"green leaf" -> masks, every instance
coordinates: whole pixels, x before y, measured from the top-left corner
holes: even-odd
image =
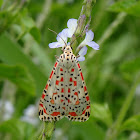
[[[113,120],[112,119],[112,115],[107,104],[106,103],[102,105],[100,104],[94,103],[92,104],[91,105],[91,116],[95,118],[97,120],[101,121],[107,125],[108,126],[110,126],[111,125]]]
[[[122,73],[123,77],[127,80],[131,82],[134,78],[135,76],[136,78],[140,71],[140,57],[135,57],[137,58],[134,58],[130,60],[124,62],[119,66],[121,67],[119,67]]]
[[[116,12],[127,12],[125,13],[140,17],[140,1],[134,0],[125,0],[117,2],[116,3],[109,7],[109,11]]]
[[[0,0],[0,8],[2,6],[3,2],[3,0]]]
[[[122,63],[120,67],[121,71],[130,73],[130,74],[139,72],[140,70],[140,57],[135,57],[137,58],[134,58],[126,62],[123,63],[123,65]]]
[[[30,94],[35,95],[35,85],[33,80],[31,76],[28,71],[27,71],[25,67],[16,65],[17,66],[11,66],[3,64],[0,64],[0,78],[5,79],[7,79],[14,83],[18,86],[25,91]]]
[[[105,57],[103,61],[104,61],[105,65],[109,64],[109,65],[117,62],[120,61],[120,60],[128,51],[134,43],[134,39],[131,34],[127,34],[129,33],[121,35],[116,41],[115,39],[115,41],[108,44],[107,44],[109,47],[109,49],[105,55]]]
[[[22,31],[20,35],[18,36],[21,36],[25,34],[27,32],[29,32],[35,40],[39,43],[40,43],[41,37],[40,31],[39,30],[36,26],[35,23],[32,18],[27,15],[25,15],[21,14],[19,17],[19,21],[22,28]]]
[[[36,27],[32,27],[34,28],[31,28],[29,32],[30,32],[30,33],[37,42],[40,42],[41,41],[41,37],[39,29]]]
[[[121,131],[129,130],[134,131],[136,131],[140,133],[140,115],[136,115],[132,117],[127,120],[123,123],[121,127]]]
[[[11,65],[20,65],[18,64],[25,66],[32,76],[35,82],[36,89],[36,93],[39,95],[41,94],[46,83],[47,79],[46,77],[34,63],[24,54],[18,45],[19,44],[17,44],[6,35],[5,34],[0,36],[0,44],[2,44],[2,46],[0,48],[0,59],[5,63]]]
[[[12,135],[11,139],[14,140],[20,140],[18,139],[22,140],[26,139],[29,140],[32,138],[30,137],[34,135],[33,134],[34,130],[35,130],[33,126],[27,123],[19,121],[18,119],[10,119],[12,120],[5,121],[0,124],[0,132],[6,133],[10,134],[9,133]]]
[[[25,27],[30,28],[31,28],[35,26],[35,24],[31,17],[25,16],[21,17],[20,18],[21,22]],[[22,16],[22,15],[21,14],[21,16]]]

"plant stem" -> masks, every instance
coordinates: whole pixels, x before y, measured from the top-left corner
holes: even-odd
[[[45,122],[44,123],[44,127],[42,131],[40,137],[39,135],[38,140],[50,140],[52,136],[53,132],[55,128],[55,122],[51,122],[53,123],[49,122],[50,123]]]
[[[96,0],[84,0],[81,12],[79,17],[78,22],[77,28],[74,34],[71,39],[70,43],[72,43],[71,46],[73,47],[73,51],[75,54],[76,56],[78,51],[76,49],[77,46],[81,41],[83,39],[86,32],[86,29],[88,29],[91,19],[91,13],[93,5],[96,3]]]
[[[130,106],[133,99],[133,97],[135,93],[136,88],[140,81],[140,76],[137,76],[137,78],[130,90],[129,94],[128,92],[128,97],[127,95],[125,102],[124,100],[124,104],[123,104],[117,119],[114,124],[113,124],[111,128],[108,129],[106,136],[106,140],[115,140],[117,137],[120,131],[120,128],[126,114]]]

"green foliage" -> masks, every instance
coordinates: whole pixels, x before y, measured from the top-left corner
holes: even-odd
[[[11,135],[11,139],[14,140],[20,140],[18,139],[22,140],[26,139],[27,140],[31,140],[33,137],[34,131],[35,133],[35,128],[31,125],[20,121],[17,119],[11,119],[13,120],[9,120],[4,122],[0,124],[0,131],[4,133],[7,133]]]
[[[27,15],[27,10],[24,10],[18,17],[17,21],[15,22],[20,25],[21,29],[22,32],[19,34],[18,40],[24,35],[27,33],[30,33],[35,40],[39,43],[40,43],[41,37],[39,29],[37,28],[33,19]]]
[[[140,115],[137,115],[133,116],[124,122],[121,127],[121,131],[129,130],[130,131],[136,131],[140,133]]]
[[[108,127],[111,126],[112,122],[113,122],[112,117],[112,115],[107,104],[103,104],[103,105],[95,103],[93,103],[92,105],[91,103],[91,108],[92,108],[91,112],[91,116],[97,120],[98,120],[102,122],[108,126]]]
[[[35,89],[38,91],[36,91],[38,94],[41,93],[44,86],[46,82],[46,78],[44,77],[46,77],[38,68],[22,51],[15,42],[10,39],[9,38],[7,35],[1,35],[0,38],[0,42],[2,43],[3,47],[0,47],[0,59],[7,64],[13,65],[17,65],[18,64],[26,66],[28,70],[32,76],[35,81],[36,87],[39,87]]]
[[[7,79],[14,83],[25,91],[32,95],[35,95],[35,85],[33,80],[31,76],[23,66],[17,66],[19,65],[13,66],[6,65],[4,64],[0,64],[0,78],[3,79]]]
[[[117,12],[125,12],[132,15],[140,17],[140,1],[136,0],[123,0],[119,2],[117,2],[111,6],[109,8],[110,11]]]

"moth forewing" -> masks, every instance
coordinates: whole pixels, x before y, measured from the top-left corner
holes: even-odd
[[[39,118],[43,121],[55,121],[59,120],[65,116],[66,117],[70,120],[81,121],[85,121],[89,118],[90,114],[90,102],[86,86],[84,80],[80,65],[72,51],[71,47],[70,46],[66,46],[65,48],[64,46],[64,51],[57,60],[54,66],[48,81],[44,90],[41,97],[39,105]]]

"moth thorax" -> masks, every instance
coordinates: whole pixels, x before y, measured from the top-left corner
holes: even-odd
[[[63,66],[68,69],[72,66],[72,64],[71,55],[69,55],[68,53],[63,55],[65,55],[64,59],[65,58],[63,61]],[[67,56],[67,54],[68,54],[68,55]]]

